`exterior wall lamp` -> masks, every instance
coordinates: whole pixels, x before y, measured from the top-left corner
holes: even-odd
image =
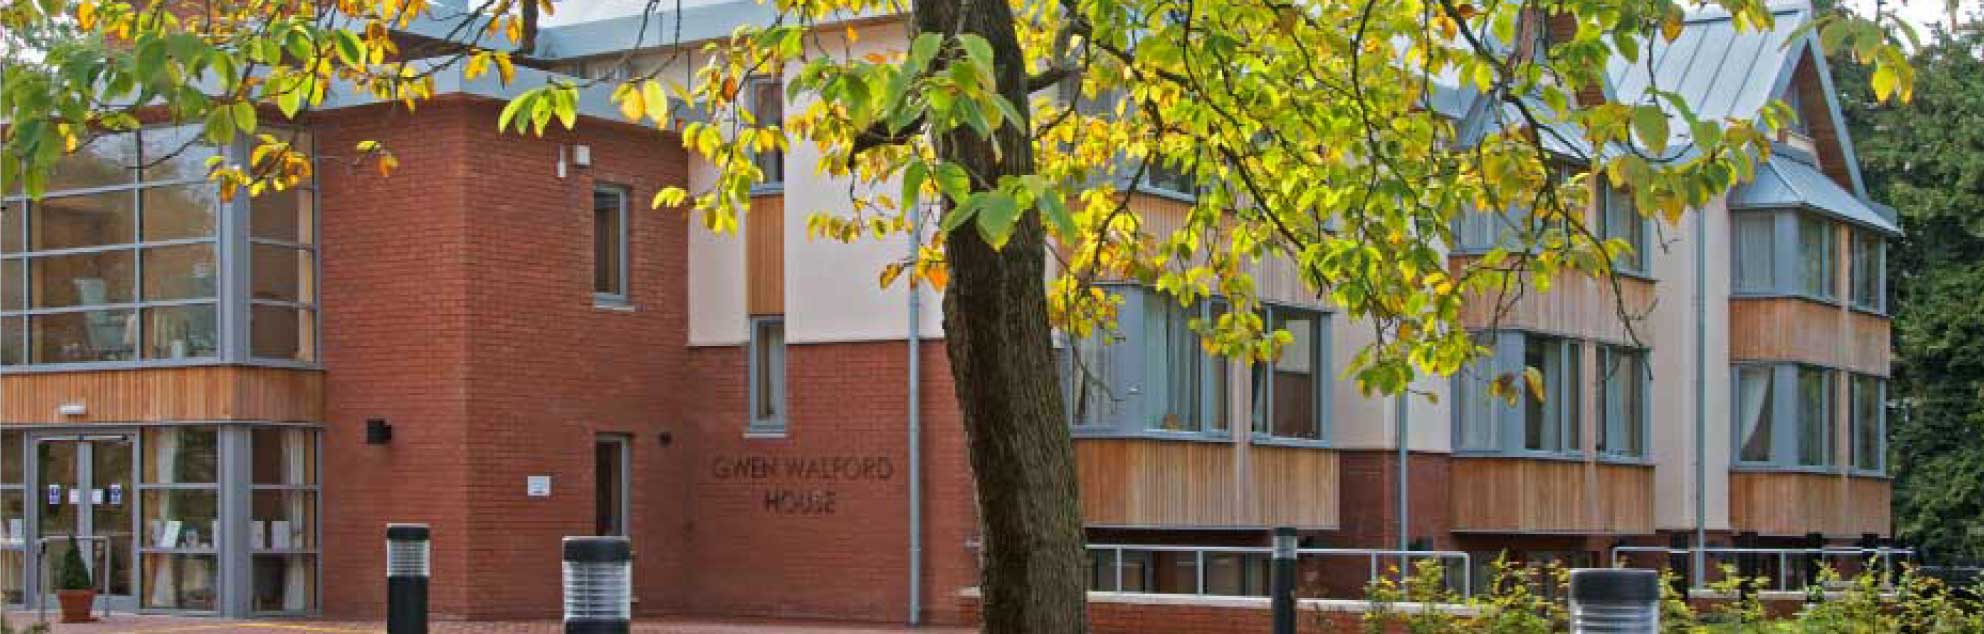
[[[389,444],[392,438],[392,427],[385,418],[373,418],[366,421],[365,434],[365,443],[371,445],[384,445]]]

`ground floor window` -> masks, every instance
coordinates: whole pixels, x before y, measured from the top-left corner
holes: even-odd
[[[0,596],[13,605],[34,605],[53,589],[41,587],[41,571],[73,548],[80,550],[111,609],[244,615],[251,613],[310,613],[318,608],[320,487],[318,430],[309,426],[232,423],[18,429],[0,431]]]

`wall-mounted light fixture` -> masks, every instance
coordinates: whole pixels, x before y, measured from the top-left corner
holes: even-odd
[[[384,418],[374,418],[366,420],[365,435],[365,443],[373,445],[384,445],[390,443],[392,436],[392,427]]]
[[[672,445],[673,438],[672,437],[672,432],[668,431],[661,431],[658,435],[658,439],[660,446],[665,447]]]
[[[57,411],[61,416],[82,416],[87,414],[87,407],[84,403],[78,402],[60,404]]]

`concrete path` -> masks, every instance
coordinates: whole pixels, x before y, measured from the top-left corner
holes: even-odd
[[[382,623],[312,621],[275,619],[240,621],[205,618],[117,615],[99,623],[66,625],[54,624],[51,631],[58,634],[162,634],[175,633],[198,634],[384,634]],[[909,632],[930,632],[944,634],[964,634],[976,630],[963,628],[928,628],[913,630],[901,627],[826,623],[805,623],[762,621],[717,621],[686,619],[645,619],[636,622],[633,631],[639,634],[766,634],[775,633],[816,634],[875,634]],[[529,622],[435,622],[430,627],[430,634],[560,634],[561,628],[557,621],[533,621]],[[17,627],[35,622],[34,614],[9,611],[8,620]]]

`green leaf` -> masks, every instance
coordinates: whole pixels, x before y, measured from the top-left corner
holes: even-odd
[[[255,108],[249,101],[237,101],[230,106],[231,115],[234,128],[245,133],[253,133],[257,126],[257,118]]]
[[[910,163],[903,171],[901,195],[899,199],[902,211],[906,213],[915,213],[920,202],[921,192],[921,187],[928,175],[927,164],[920,161]]]
[[[912,43],[910,54],[906,62],[906,69],[914,69],[918,71],[926,66],[934,58],[942,43],[942,38],[936,33],[920,33]]]
[[[956,164],[947,162],[939,165],[935,174],[937,184],[940,191],[953,201],[953,205],[961,205],[967,202],[970,195],[971,183],[969,176],[963,168]]]
[[[1631,121],[1633,130],[1645,147],[1654,154],[1664,153],[1669,139],[1669,122],[1666,114],[1659,106],[1646,105],[1634,108]]]
[[[981,193],[974,200],[983,202],[979,206],[976,225],[979,235],[995,250],[1000,250],[1009,241],[1013,229],[1019,217],[1020,208],[1012,194],[1003,190]]]
[[[982,69],[993,69],[993,50],[989,42],[981,36],[970,33],[958,35],[968,58],[978,67]]]

